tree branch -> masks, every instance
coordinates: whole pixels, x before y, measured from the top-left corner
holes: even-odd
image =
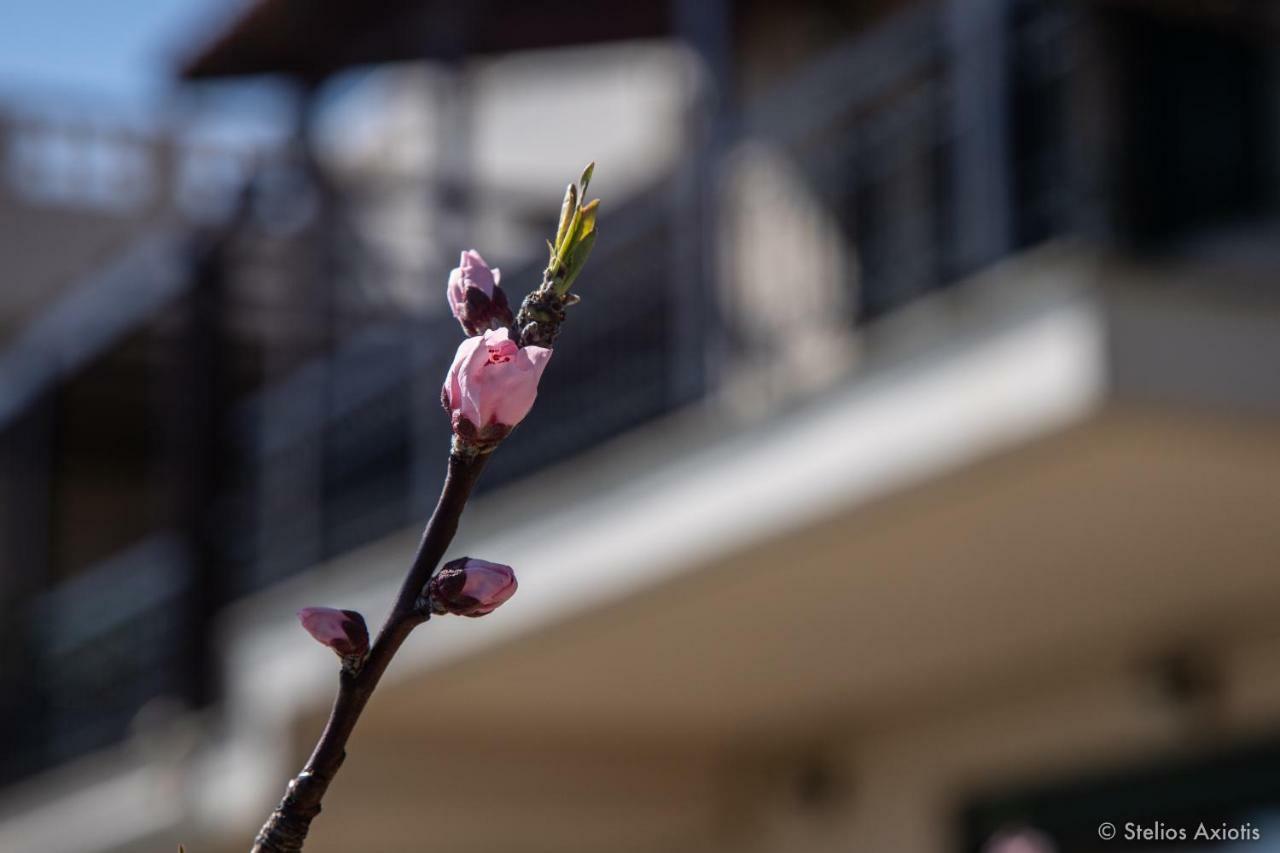
[[[311,822],[321,810],[321,800],[345,758],[345,746],[367,703],[392,658],[413,629],[430,617],[428,612],[417,607],[420,594],[455,535],[462,513],[489,454],[465,455],[455,452],[449,456],[448,472],[439,498],[393,607],[358,673],[342,672],[338,692],[325,729],[302,771],[289,784],[284,797],[257,835],[251,853],[296,853],[301,850]]]

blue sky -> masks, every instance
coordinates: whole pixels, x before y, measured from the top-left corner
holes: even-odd
[[[55,114],[96,117],[146,128],[180,115],[188,134],[245,140],[278,137],[288,122],[288,93],[268,80],[188,89],[180,105],[166,96],[175,85],[175,71],[182,60],[221,31],[251,0],[0,0],[0,109],[6,105]]]
[[[0,87],[8,92],[38,95],[46,91],[71,95],[99,96],[134,104],[148,102],[164,92],[171,78],[175,61],[203,38],[207,38],[243,2],[210,0],[0,0]]]

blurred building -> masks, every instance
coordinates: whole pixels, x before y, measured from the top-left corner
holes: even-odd
[[[563,182],[596,158],[602,234],[534,413],[499,451],[453,550],[516,564],[522,589],[495,618],[435,622],[407,643],[362,722],[307,850],[1095,852],[1138,838],[1161,850],[1163,827],[1218,830],[1198,850],[1228,849],[1230,832],[1259,830],[1254,850],[1280,846],[1280,191],[1280,19],[1270,4],[1057,0],[633,2],[599,10],[572,3],[257,0],[214,37],[200,36],[182,73],[191,88],[267,75],[290,80],[297,97],[287,141],[267,150],[189,152],[169,138],[107,138],[109,182],[86,192],[98,131],[58,127],[53,160],[43,126],[6,121],[0,381],[0,608],[8,628],[0,662],[0,851],[242,850],[312,746],[328,708],[335,667],[292,617],[305,604],[353,606],[380,621],[440,483],[448,437],[437,387],[460,336],[440,293],[459,248],[479,246],[517,296],[537,281]]]

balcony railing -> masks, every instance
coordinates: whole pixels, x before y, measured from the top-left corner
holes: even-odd
[[[332,357],[314,362],[284,382],[246,400],[233,415],[253,482],[232,500],[236,529],[227,538],[257,544],[242,554],[244,582],[249,588],[274,580],[412,522],[430,505],[450,431],[439,401],[440,384],[462,335],[455,320],[446,314],[367,329],[348,342]],[[560,460],[674,407],[670,318],[675,308],[670,280],[670,218],[661,200],[651,200],[614,217],[596,249],[583,286],[583,296],[559,340],[534,413],[506,442],[485,475],[485,489]],[[541,262],[503,270],[508,287],[531,287],[540,279]]]
[[[7,690],[0,705],[6,712],[0,782],[117,742],[128,732],[132,719],[147,702],[159,696],[184,696],[188,691],[190,651],[183,639],[190,579],[189,556],[182,539],[170,532],[161,532],[47,592],[32,602],[24,629],[10,643],[27,651],[26,683],[21,692]]]

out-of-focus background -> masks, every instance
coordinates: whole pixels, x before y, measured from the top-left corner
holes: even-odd
[[[463,248],[478,247],[516,300],[537,283],[565,183],[596,159],[601,234],[533,413],[496,455],[452,551],[515,564],[521,592],[486,620],[439,619],[411,638],[364,718],[308,851],[1074,853],[1137,849],[1229,850],[1280,851],[1280,6],[1270,2],[1169,0],[654,0],[601,4],[548,0],[18,1],[0,13],[0,852],[242,851],[315,740],[334,688],[335,661],[295,624],[302,605],[355,607],[379,624],[439,487],[449,440],[438,387],[461,333],[445,309],[444,280]]]

